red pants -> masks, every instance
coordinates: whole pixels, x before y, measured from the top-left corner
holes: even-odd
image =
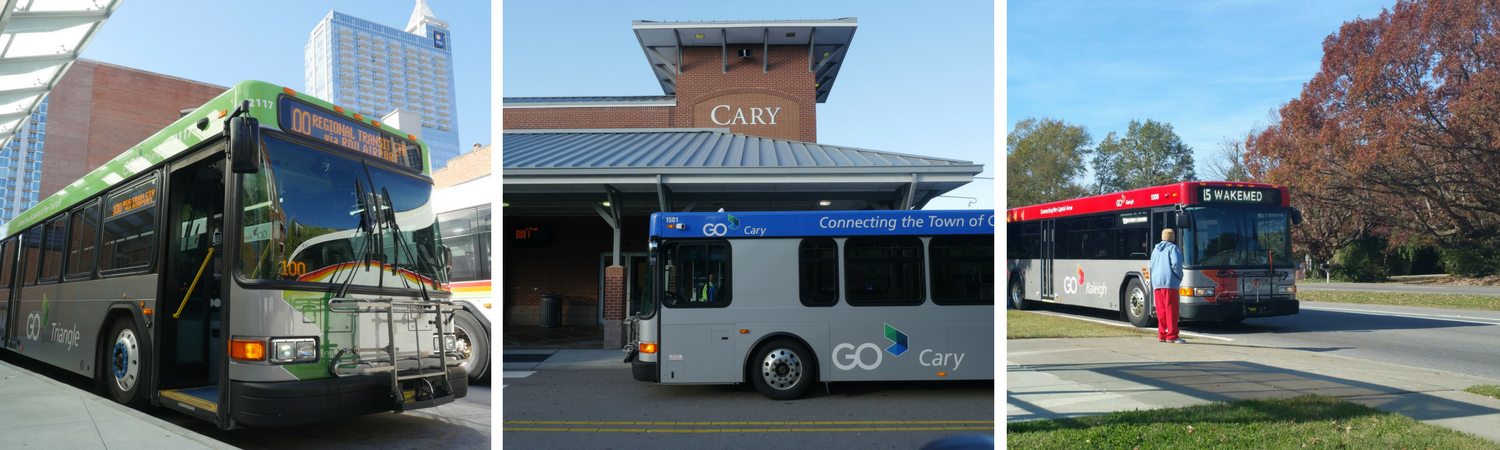
[[[1159,340],[1175,340],[1179,338],[1178,320],[1179,306],[1179,292],[1175,289],[1158,288],[1154,290],[1155,311],[1157,315]]]

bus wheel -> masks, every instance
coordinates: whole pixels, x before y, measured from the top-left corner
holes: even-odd
[[[1009,299],[1012,307],[1017,310],[1025,310],[1029,309],[1031,305],[1024,298],[1024,289],[1022,281],[1018,279],[1012,279],[1009,288]]]
[[[762,345],[752,361],[756,365],[752,371],[752,382],[760,393],[774,400],[791,400],[801,397],[813,382],[813,372],[808,365],[811,360],[811,353],[804,346],[790,339],[780,338]]]
[[[102,350],[104,376],[106,384],[115,401],[122,404],[131,405],[142,403],[144,399],[143,392],[149,360],[149,351],[140,340],[140,334],[132,320],[127,317],[120,317],[114,323],[109,334],[112,338]]]
[[[477,383],[488,375],[489,355],[489,340],[478,320],[467,311],[456,311],[454,319],[454,331],[456,335],[456,344],[458,352],[470,361],[463,365],[466,369],[471,383]]]
[[[1128,321],[1136,327],[1149,328],[1156,326],[1156,319],[1151,315],[1154,301],[1147,290],[1143,286],[1138,278],[1133,278],[1128,285],[1125,294],[1124,308]]]

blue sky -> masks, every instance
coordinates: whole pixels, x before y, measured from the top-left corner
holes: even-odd
[[[403,29],[415,8],[416,0],[263,2],[164,0],[125,0],[83,52],[83,58],[224,86],[253,78],[302,90],[304,83],[304,49],[311,30],[332,10]],[[467,151],[475,143],[490,143],[491,115],[491,26],[490,3],[482,0],[427,0],[435,16],[450,23],[457,102],[456,117],[461,151]]]
[[[573,7],[554,2],[508,2],[504,9],[504,96],[663,95],[631,30],[632,20],[672,21],[859,18],[859,26],[836,83],[826,103],[818,104],[818,139],[820,143],[902,153],[969,160],[986,166],[980,177],[995,177],[994,88],[994,8],[989,1],[946,3],[941,8],[914,2],[846,2],[760,1],[751,3],[737,2],[601,2]],[[979,179],[947,195],[979,198],[974,209],[995,209],[995,180]],[[937,198],[926,209],[968,209],[969,199]]]
[[[1018,121],[1031,117],[1048,117],[1087,127],[1096,144],[1112,131],[1124,135],[1131,119],[1150,119],[1171,124],[1186,144],[1194,149],[1199,177],[1206,173],[1206,161],[1226,137],[1241,139],[1254,128],[1266,126],[1275,110],[1301,93],[1302,87],[1321,67],[1322,41],[1349,20],[1376,17],[1390,1],[1134,1],[1100,2],[1012,0],[1008,4],[1006,130],[999,134],[1001,140]]]

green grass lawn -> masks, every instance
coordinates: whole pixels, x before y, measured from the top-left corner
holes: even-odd
[[[1022,311],[1007,310],[1006,339],[1059,338],[1124,337],[1154,335],[1156,330],[1147,330],[1130,327],[1113,326]]]
[[[1468,392],[1493,398],[1500,399],[1500,386],[1492,385],[1475,385],[1464,390]]]
[[[1485,310],[1500,310],[1500,296],[1469,295],[1461,294],[1429,294],[1326,291],[1302,291],[1297,294],[1299,300],[1327,302],[1390,305]]]
[[[1304,396],[1287,399],[1222,402],[1179,408],[1124,412],[1068,419],[1015,422],[1007,425],[1006,447],[1013,449],[1191,449],[1287,448],[1382,449],[1495,449],[1498,445],[1484,439],[1332,397]]]

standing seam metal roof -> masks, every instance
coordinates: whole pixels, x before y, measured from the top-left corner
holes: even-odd
[[[512,130],[503,134],[504,168],[612,168],[653,167],[862,167],[972,165],[970,161],[956,160],[869,150],[746,135],[715,130],[679,130],[666,131],[636,130]]]

